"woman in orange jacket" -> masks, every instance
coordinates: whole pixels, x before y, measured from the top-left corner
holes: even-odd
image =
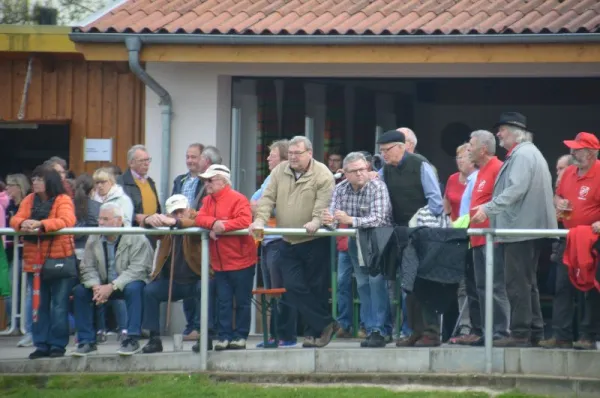
[[[210,256],[211,266],[215,274],[215,280],[218,302],[218,342],[214,345],[215,350],[236,349],[245,349],[250,325],[251,300],[257,254],[257,249],[253,238],[249,235],[233,236],[220,236],[222,233],[246,228],[252,223],[252,215],[250,203],[245,196],[231,188],[230,175],[229,169],[222,165],[211,165],[204,174],[199,176],[205,181],[207,196],[204,198],[195,222],[199,227],[211,230],[210,235]],[[235,331],[232,326],[233,297],[236,303]]]
[[[51,232],[76,225],[76,218],[72,199],[67,195],[59,173],[47,167],[38,166],[32,174],[33,193],[27,196],[22,202],[17,213],[10,220],[11,227],[18,231],[33,232]],[[38,271],[34,277],[34,300],[33,304],[34,322],[32,330],[34,344],[36,349],[28,358],[33,359],[45,357],[63,357],[69,338],[68,305],[72,288],[76,282],[75,278],[42,281]],[[47,258],[55,259],[69,257],[74,255],[73,237],[69,235],[51,237],[47,236],[25,235],[23,252],[25,272],[34,272],[34,263],[43,262]],[[40,288],[36,296],[36,287]]]

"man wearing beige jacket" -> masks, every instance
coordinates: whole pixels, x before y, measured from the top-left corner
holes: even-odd
[[[257,205],[255,220],[249,229],[251,233],[263,229],[275,206],[277,208],[276,217],[277,226],[281,228],[305,228],[309,236],[285,236],[279,244],[281,269],[284,287],[287,291],[287,304],[298,310],[306,324],[304,347],[322,347],[327,345],[339,327],[329,313],[327,277],[329,270],[329,238],[318,238],[312,235],[320,228],[323,211],[328,208],[334,190],[334,179],[327,166],[313,159],[312,144],[305,136],[296,136],[290,141],[288,151],[288,161],[281,162],[271,173],[271,179]]]

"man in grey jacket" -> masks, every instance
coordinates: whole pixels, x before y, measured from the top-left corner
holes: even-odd
[[[553,200],[553,192],[552,179],[547,162],[539,150],[532,142],[532,135],[527,129],[525,116],[515,112],[502,113],[500,120],[496,125],[501,146],[506,149],[508,153],[494,185],[493,197],[491,201],[478,207],[472,221],[478,223],[490,218],[492,228],[509,229],[556,229],[557,224]],[[510,337],[494,341],[494,345],[500,347],[525,347],[536,346],[543,337],[543,324],[537,284],[537,270],[540,253],[540,241],[536,238],[524,236],[496,237],[504,256],[505,275],[508,299],[511,307]]]
[[[80,284],[75,287],[74,292],[75,319],[77,332],[78,346],[73,356],[84,356],[97,352],[95,329],[93,323],[95,306],[113,299],[124,299],[127,307],[128,318],[127,325],[127,338],[122,341],[117,353],[124,356],[132,355],[140,351],[139,339],[141,335],[142,312],[144,287],[148,281],[152,268],[154,253],[148,240],[144,235],[93,236],[87,241],[83,259],[80,265]],[[99,227],[123,227],[123,209],[116,203],[109,202],[102,205],[98,219]]]

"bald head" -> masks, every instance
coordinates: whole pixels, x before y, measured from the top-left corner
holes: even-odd
[[[397,131],[402,133],[405,137],[405,147],[406,151],[410,153],[414,153],[415,150],[417,145],[417,138],[415,134],[410,128],[405,127],[401,127],[397,129]]]

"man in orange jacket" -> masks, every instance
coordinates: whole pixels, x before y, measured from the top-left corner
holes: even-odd
[[[558,216],[566,228],[571,229],[581,226],[597,225],[600,218],[600,162],[598,158],[600,143],[598,139],[594,134],[583,132],[578,134],[574,140],[563,141],[565,145],[570,148],[573,164],[565,169],[556,191],[555,204]],[[599,322],[600,294],[595,288],[585,292],[584,314],[581,320],[581,334],[579,340],[573,343],[572,321],[574,308],[573,304],[575,290],[569,278],[569,268],[564,263],[557,267],[555,294],[553,302],[553,338],[539,343],[543,348],[559,348],[596,349],[595,341],[600,337]],[[564,258],[559,252],[559,260]],[[578,263],[571,266],[577,267]],[[568,253],[564,257],[569,258]]]
[[[249,235],[237,236],[220,236],[222,233],[246,228],[252,223],[252,214],[249,200],[245,196],[231,188],[230,171],[225,165],[214,164],[209,167],[206,172],[200,175],[205,184],[207,195],[204,199],[196,219],[196,226],[210,230],[210,256],[211,266],[215,274],[218,303],[218,340],[214,347],[218,351],[228,349],[245,349],[250,325],[252,292],[257,254],[256,246],[253,238]],[[236,301],[235,331],[232,326],[233,297]]]

